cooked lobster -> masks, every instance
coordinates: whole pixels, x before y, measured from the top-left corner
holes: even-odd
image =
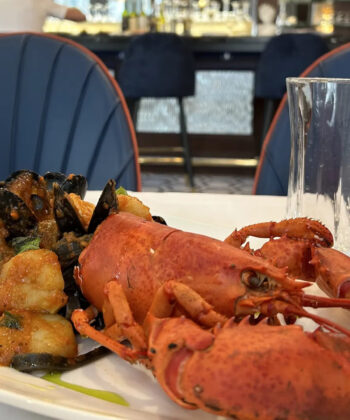
[[[75,278],[83,293],[93,306],[85,311],[75,311],[72,318],[76,328],[81,334],[89,336],[131,362],[140,361],[153,369],[162,386],[175,401],[188,408],[198,408],[242,419],[297,418],[314,419],[313,414],[318,413],[319,407],[309,407],[316,404],[319,397],[324,394],[323,413],[332,413],[332,405],[341,400],[345,394],[338,385],[350,380],[348,351],[350,332],[328,320],[307,312],[303,306],[320,307],[338,306],[350,309],[350,300],[307,295],[302,289],[311,283],[296,280],[283,268],[278,268],[267,259],[252,254],[224,242],[200,235],[185,232],[142,219],[130,214],[120,213],[109,216],[97,229],[90,243],[80,256],[79,265],[75,270]],[[259,359],[259,353],[273,353],[267,366],[260,372],[247,362],[247,373],[253,380],[246,403],[255,398],[261,402],[247,409],[245,405],[239,408],[240,394],[235,388],[240,382],[231,378],[212,380],[210,374],[205,380],[205,385],[212,383],[214,389],[202,400],[193,396],[193,385],[181,385],[181,390],[177,389],[177,381],[198,371],[196,367],[190,368],[185,355],[170,351],[178,347],[178,342],[186,343],[185,347],[195,352],[190,358],[197,361],[204,355],[208,356],[203,375],[209,367],[210,356],[216,361],[210,368],[216,371],[216,365],[237,364],[236,351],[251,353],[252,360]],[[291,379],[305,384],[295,397],[301,405],[295,408],[284,405],[290,396],[279,402],[277,397],[268,411],[261,401],[267,393],[281,395],[293,385],[276,378],[287,359],[293,364],[296,360],[306,372],[301,377],[289,375]],[[278,326],[233,327],[232,316],[237,323],[248,316],[259,321],[265,318],[271,323],[278,324],[277,314],[282,314],[287,322],[293,322],[297,316],[307,316],[326,329],[310,335],[303,332],[300,327]],[[338,384],[337,390],[330,394],[330,386],[315,378],[320,388],[312,400],[298,399],[303,392],[311,394],[313,381],[306,382],[317,370],[315,361],[332,353],[333,362],[327,362],[326,377],[336,371],[331,381]],[[264,380],[272,363],[276,364],[272,372],[274,388],[268,390],[270,382],[266,382],[266,392],[262,381],[258,387],[259,396],[254,390],[255,380]],[[97,331],[89,324],[98,310],[104,313],[105,331]],[[349,400],[337,406],[337,415],[322,418],[348,418]],[[188,324],[179,316],[190,318],[198,325]],[[279,338],[285,336],[284,347],[278,347]],[[224,387],[228,389],[224,398],[218,398]],[[119,343],[125,339],[130,342],[131,348]],[[168,344],[157,350],[159,341]],[[219,325],[232,325],[220,331]],[[343,356],[337,354],[340,348],[344,350]],[[208,327],[214,329],[215,333],[207,331]],[[235,371],[227,366],[227,373]],[[301,350],[296,344],[300,338]],[[240,335],[246,335],[245,342]],[[292,365],[288,370],[295,371]]]

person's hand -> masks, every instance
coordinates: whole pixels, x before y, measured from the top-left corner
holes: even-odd
[[[65,18],[66,19],[78,22],[81,22],[86,21],[86,17],[84,13],[82,13],[79,9],[75,8],[71,7],[73,8],[68,8],[66,13]]]

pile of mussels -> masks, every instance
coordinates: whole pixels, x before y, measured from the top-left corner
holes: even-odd
[[[12,250],[20,244],[30,243],[33,239],[40,240],[40,247],[50,249],[56,253],[60,262],[65,284],[64,290],[68,297],[67,305],[61,310],[61,314],[70,320],[72,311],[78,308],[86,308],[88,303],[82,295],[73,278],[73,269],[77,262],[80,254],[89,242],[97,226],[110,214],[118,211],[118,204],[115,181],[109,180],[104,189],[94,210],[89,224],[85,227],[78,212],[72,203],[69,194],[74,192],[83,200],[87,189],[87,179],[80,175],[71,175],[67,176],[56,172],[48,172],[42,176],[27,170],[22,170],[14,173],[7,179],[0,184],[0,239],[0,266],[10,259],[13,254]],[[20,370],[32,370],[51,367],[63,369],[85,362],[91,358],[83,356],[74,361],[58,360],[33,359],[27,360],[19,359]],[[96,320],[97,328],[103,328],[102,316]],[[101,354],[105,351],[101,349],[90,354],[93,358]]]

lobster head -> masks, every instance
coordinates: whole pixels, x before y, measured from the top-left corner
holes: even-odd
[[[234,315],[241,316],[260,313],[266,316],[273,316],[280,312],[285,313],[289,307],[293,306],[301,308],[304,294],[302,289],[310,285],[310,282],[300,281],[292,277],[287,275],[287,268],[283,269],[276,267],[268,261],[257,256],[249,255],[250,259],[246,267],[240,270],[240,279],[244,292],[235,302],[234,309]]]

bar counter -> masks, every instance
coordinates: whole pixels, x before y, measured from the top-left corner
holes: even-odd
[[[202,36],[183,36],[184,42],[194,54],[197,70],[255,70],[259,58],[271,36],[233,36],[211,35],[204,35]],[[122,57],[122,53],[130,43],[131,39],[138,35],[111,34],[102,32],[94,34],[90,34],[83,32],[76,35],[69,33],[61,32],[56,34],[70,39],[84,46],[98,55],[110,68],[117,69],[118,62]],[[334,48],[350,40],[334,35],[324,35],[329,45],[330,49]]]
[[[183,40],[194,54],[196,69],[196,94],[194,98],[185,99],[186,104],[188,129],[194,157],[211,157],[230,158],[228,166],[242,166],[255,167],[260,149],[260,135],[262,120],[262,104],[254,101],[254,73],[262,53],[272,36],[227,36],[223,34],[205,34],[201,36],[183,36]],[[141,147],[162,145],[177,146],[178,140],[174,133],[180,133],[176,115],[178,111],[176,101],[172,99],[142,99],[137,124],[138,138]],[[109,69],[117,75],[125,50],[135,35],[125,35],[117,32],[111,33],[90,33],[82,31],[78,34],[64,32],[62,28],[58,35],[66,37],[84,46],[99,56]],[[331,50],[349,40],[333,35],[324,35]],[[232,161],[233,158],[239,158],[239,165]]]
[[[197,69],[236,70],[254,70],[258,59],[270,37],[255,37],[247,36],[239,37],[217,36],[203,36],[199,37],[183,36],[183,40],[194,55]],[[100,33],[93,35],[83,33],[78,35],[74,35],[66,33],[56,34],[68,38],[84,46],[99,56],[111,68],[117,68],[118,61],[122,58],[121,54],[129,44],[131,40],[136,35],[112,35],[105,33]]]

